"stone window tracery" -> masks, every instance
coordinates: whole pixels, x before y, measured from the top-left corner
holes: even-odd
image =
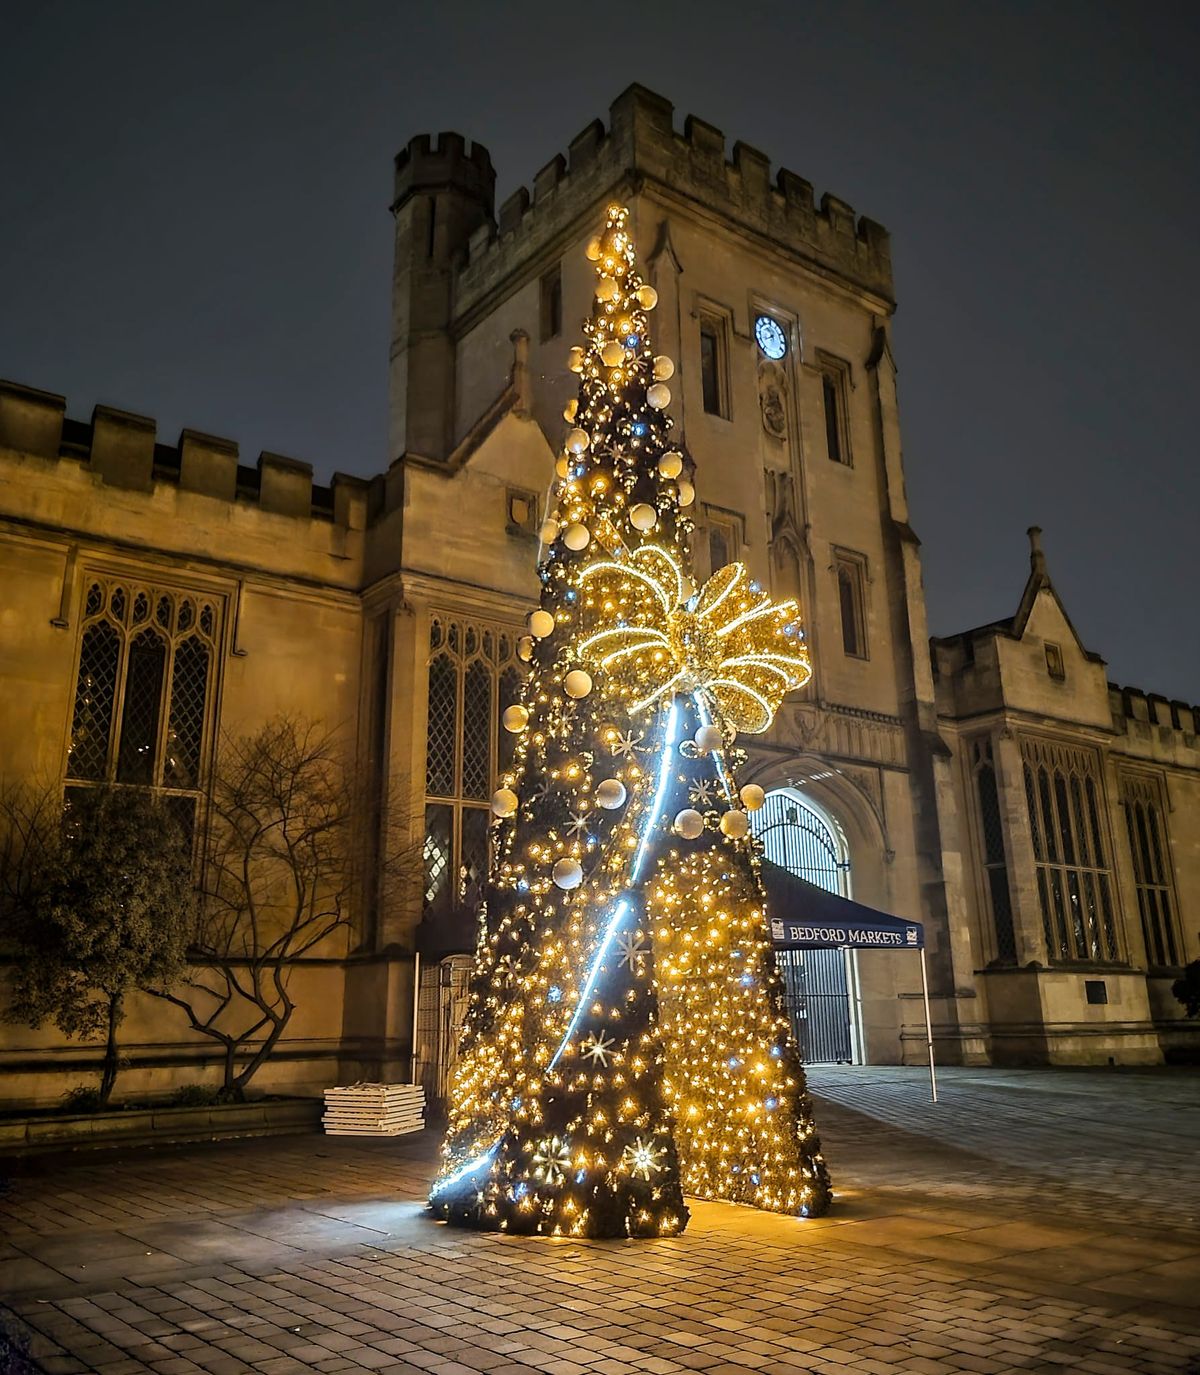
[[[425,873],[423,903],[426,912],[475,907],[481,900],[487,874],[490,801],[496,778],[511,760],[512,738],[498,727],[501,709],[516,699],[524,672],[515,652],[519,630],[497,625],[474,623],[438,613],[431,618],[427,716]]]
[[[1021,740],[1025,789],[1036,862],[1038,893],[1048,954],[1052,962],[1117,962],[1120,958],[1117,939],[1115,902],[1104,817],[1104,797],[1097,755],[1085,747],[1027,737]]]
[[[213,686],[221,608],[217,598],[176,589],[141,584],[137,579],[91,577],[85,591],[79,660],[66,771],[68,790],[89,785],[116,784],[154,788],[166,797],[189,838],[193,835],[203,782],[206,748],[211,737]]]

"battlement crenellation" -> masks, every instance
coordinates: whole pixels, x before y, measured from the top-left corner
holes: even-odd
[[[0,450],[81,464],[106,485],[150,493],[161,483],[222,501],[253,503],[264,511],[299,519],[322,520],[350,530],[365,527],[367,483],[362,479],[337,472],[328,487],[314,483],[311,463],[264,451],[253,467],[240,463],[237,442],[185,427],[175,445],[159,443],[154,419],[100,404],[94,407],[90,423],[67,417],[64,396],[0,379]]]
[[[635,83],[610,106],[608,127],[599,119],[592,121],[534,176],[531,186],[520,186],[465,241],[455,278],[455,314],[461,316],[571,226],[583,210],[605,195],[630,191],[640,182],[649,182],[722,210],[733,222],[811,261],[817,267],[889,302],[893,299],[889,233],[877,222],[857,215],[848,203],[828,193],[817,201],[811,184],[788,168],[780,168],[772,181],[770,157],[748,144],[736,141],[728,154],[724,132],[694,115],[687,115],[681,133],[674,127],[674,106],[662,96]],[[397,186],[436,185],[446,166],[484,151],[473,145],[468,155],[459,136],[442,134],[433,146],[426,135],[413,139],[397,158]]]

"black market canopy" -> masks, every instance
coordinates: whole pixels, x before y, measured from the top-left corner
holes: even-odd
[[[762,863],[762,880],[767,896],[771,936],[775,949],[924,949],[924,933],[922,924],[889,915],[831,892],[801,878],[782,866],[764,859]]]
[[[761,882],[767,898],[767,911],[771,940],[776,950],[834,949],[877,950],[913,950],[919,952],[931,1095],[937,1103],[936,1077],[922,924],[892,916],[828,891],[797,876],[789,870],[764,858],[761,862]]]

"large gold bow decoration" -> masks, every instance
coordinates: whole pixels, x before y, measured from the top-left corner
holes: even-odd
[[[641,711],[671,694],[701,691],[722,721],[747,734],[766,731],[786,693],[809,681],[812,666],[798,625],[799,611],[795,601],[775,603],[752,583],[745,565],[735,562],[716,571],[696,592],[671,554],[658,545],[643,545],[627,556],[597,559],[580,570],[579,586],[585,620],[603,627],[583,638],[578,649],[584,663],[605,675],[605,689],[626,701],[631,712]]]

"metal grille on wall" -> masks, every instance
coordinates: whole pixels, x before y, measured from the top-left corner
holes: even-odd
[[[78,672],[66,769],[68,789],[108,783],[152,787],[163,795],[190,839],[193,835],[201,790],[206,741],[211,738],[212,688],[217,654],[220,605],[216,598],[145,584],[120,577],[93,578],[88,582],[84,600]]]
[[[1038,892],[1049,958],[1053,962],[1109,962],[1118,961],[1115,902],[1106,842],[1105,807],[1097,755],[1090,749],[1023,736],[1021,743],[1025,789],[1037,869]]]
[[[841,950],[786,950],[777,952],[792,1029],[806,1063],[850,1062],[854,1057],[846,961],[854,957]],[[767,859],[826,891],[848,898],[850,864],[845,839],[834,821],[792,789],[769,791],[762,808],[751,814],[752,826]]]
[[[495,779],[511,759],[511,741],[499,727],[500,710],[515,699],[524,673],[516,654],[517,629],[465,621],[435,612],[431,619],[428,683],[424,910],[431,913],[461,907],[474,908],[481,901],[488,868],[489,801]]]

